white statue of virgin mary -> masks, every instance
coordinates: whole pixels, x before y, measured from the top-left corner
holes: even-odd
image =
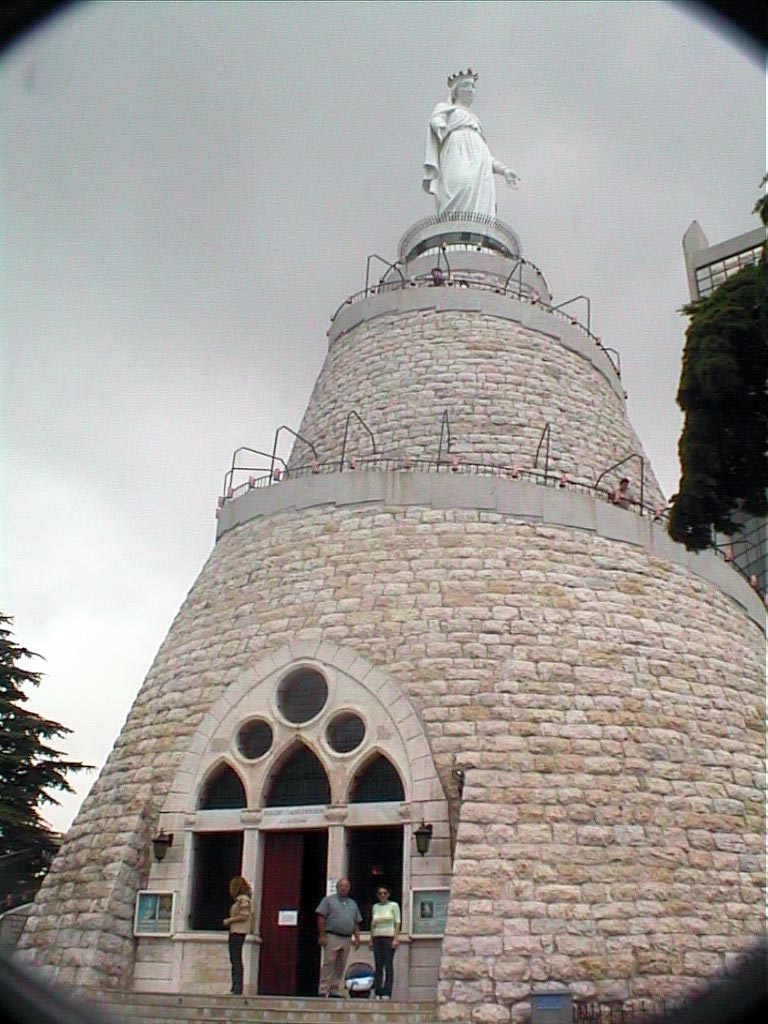
[[[453,213],[480,214],[496,217],[496,195],[494,174],[502,175],[510,187],[516,187],[520,179],[513,171],[493,158],[484,137],[480,121],[469,109],[474,97],[478,75],[469,68],[447,78],[450,89],[450,101],[437,104],[432,113],[428,129],[422,184],[425,191],[436,198],[438,216]]]

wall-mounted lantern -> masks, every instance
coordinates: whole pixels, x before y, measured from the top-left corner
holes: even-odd
[[[414,835],[417,851],[422,857],[428,852],[432,837],[433,831],[433,825],[422,822],[419,827],[415,830]]]
[[[160,862],[165,858],[168,848],[173,845],[173,835],[165,833],[162,829],[152,840],[153,852],[156,860]]]

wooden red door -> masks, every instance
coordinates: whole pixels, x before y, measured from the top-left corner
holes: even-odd
[[[265,837],[263,879],[262,885],[260,934],[262,941],[259,960],[259,995],[294,995],[296,991],[298,951],[298,917],[300,901],[304,836],[301,832],[266,832]]]

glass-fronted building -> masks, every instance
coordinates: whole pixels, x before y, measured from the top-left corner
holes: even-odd
[[[682,237],[690,297],[693,301],[707,297],[727,279],[748,265],[757,263],[761,257],[766,238],[766,229],[762,226],[711,246],[699,224],[695,219]],[[768,555],[766,517],[737,516],[733,518],[743,525],[741,530],[731,538],[720,538],[730,547],[730,553],[738,567],[750,577],[757,576],[760,592],[766,593],[766,562]]]

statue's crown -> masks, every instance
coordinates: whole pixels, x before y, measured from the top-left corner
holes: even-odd
[[[457,73],[449,75],[447,79],[447,83],[450,89],[459,82],[466,79],[470,79],[477,81],[479,74],[472,71],[471,67],[468,67],[467,71],[461,71]]]

